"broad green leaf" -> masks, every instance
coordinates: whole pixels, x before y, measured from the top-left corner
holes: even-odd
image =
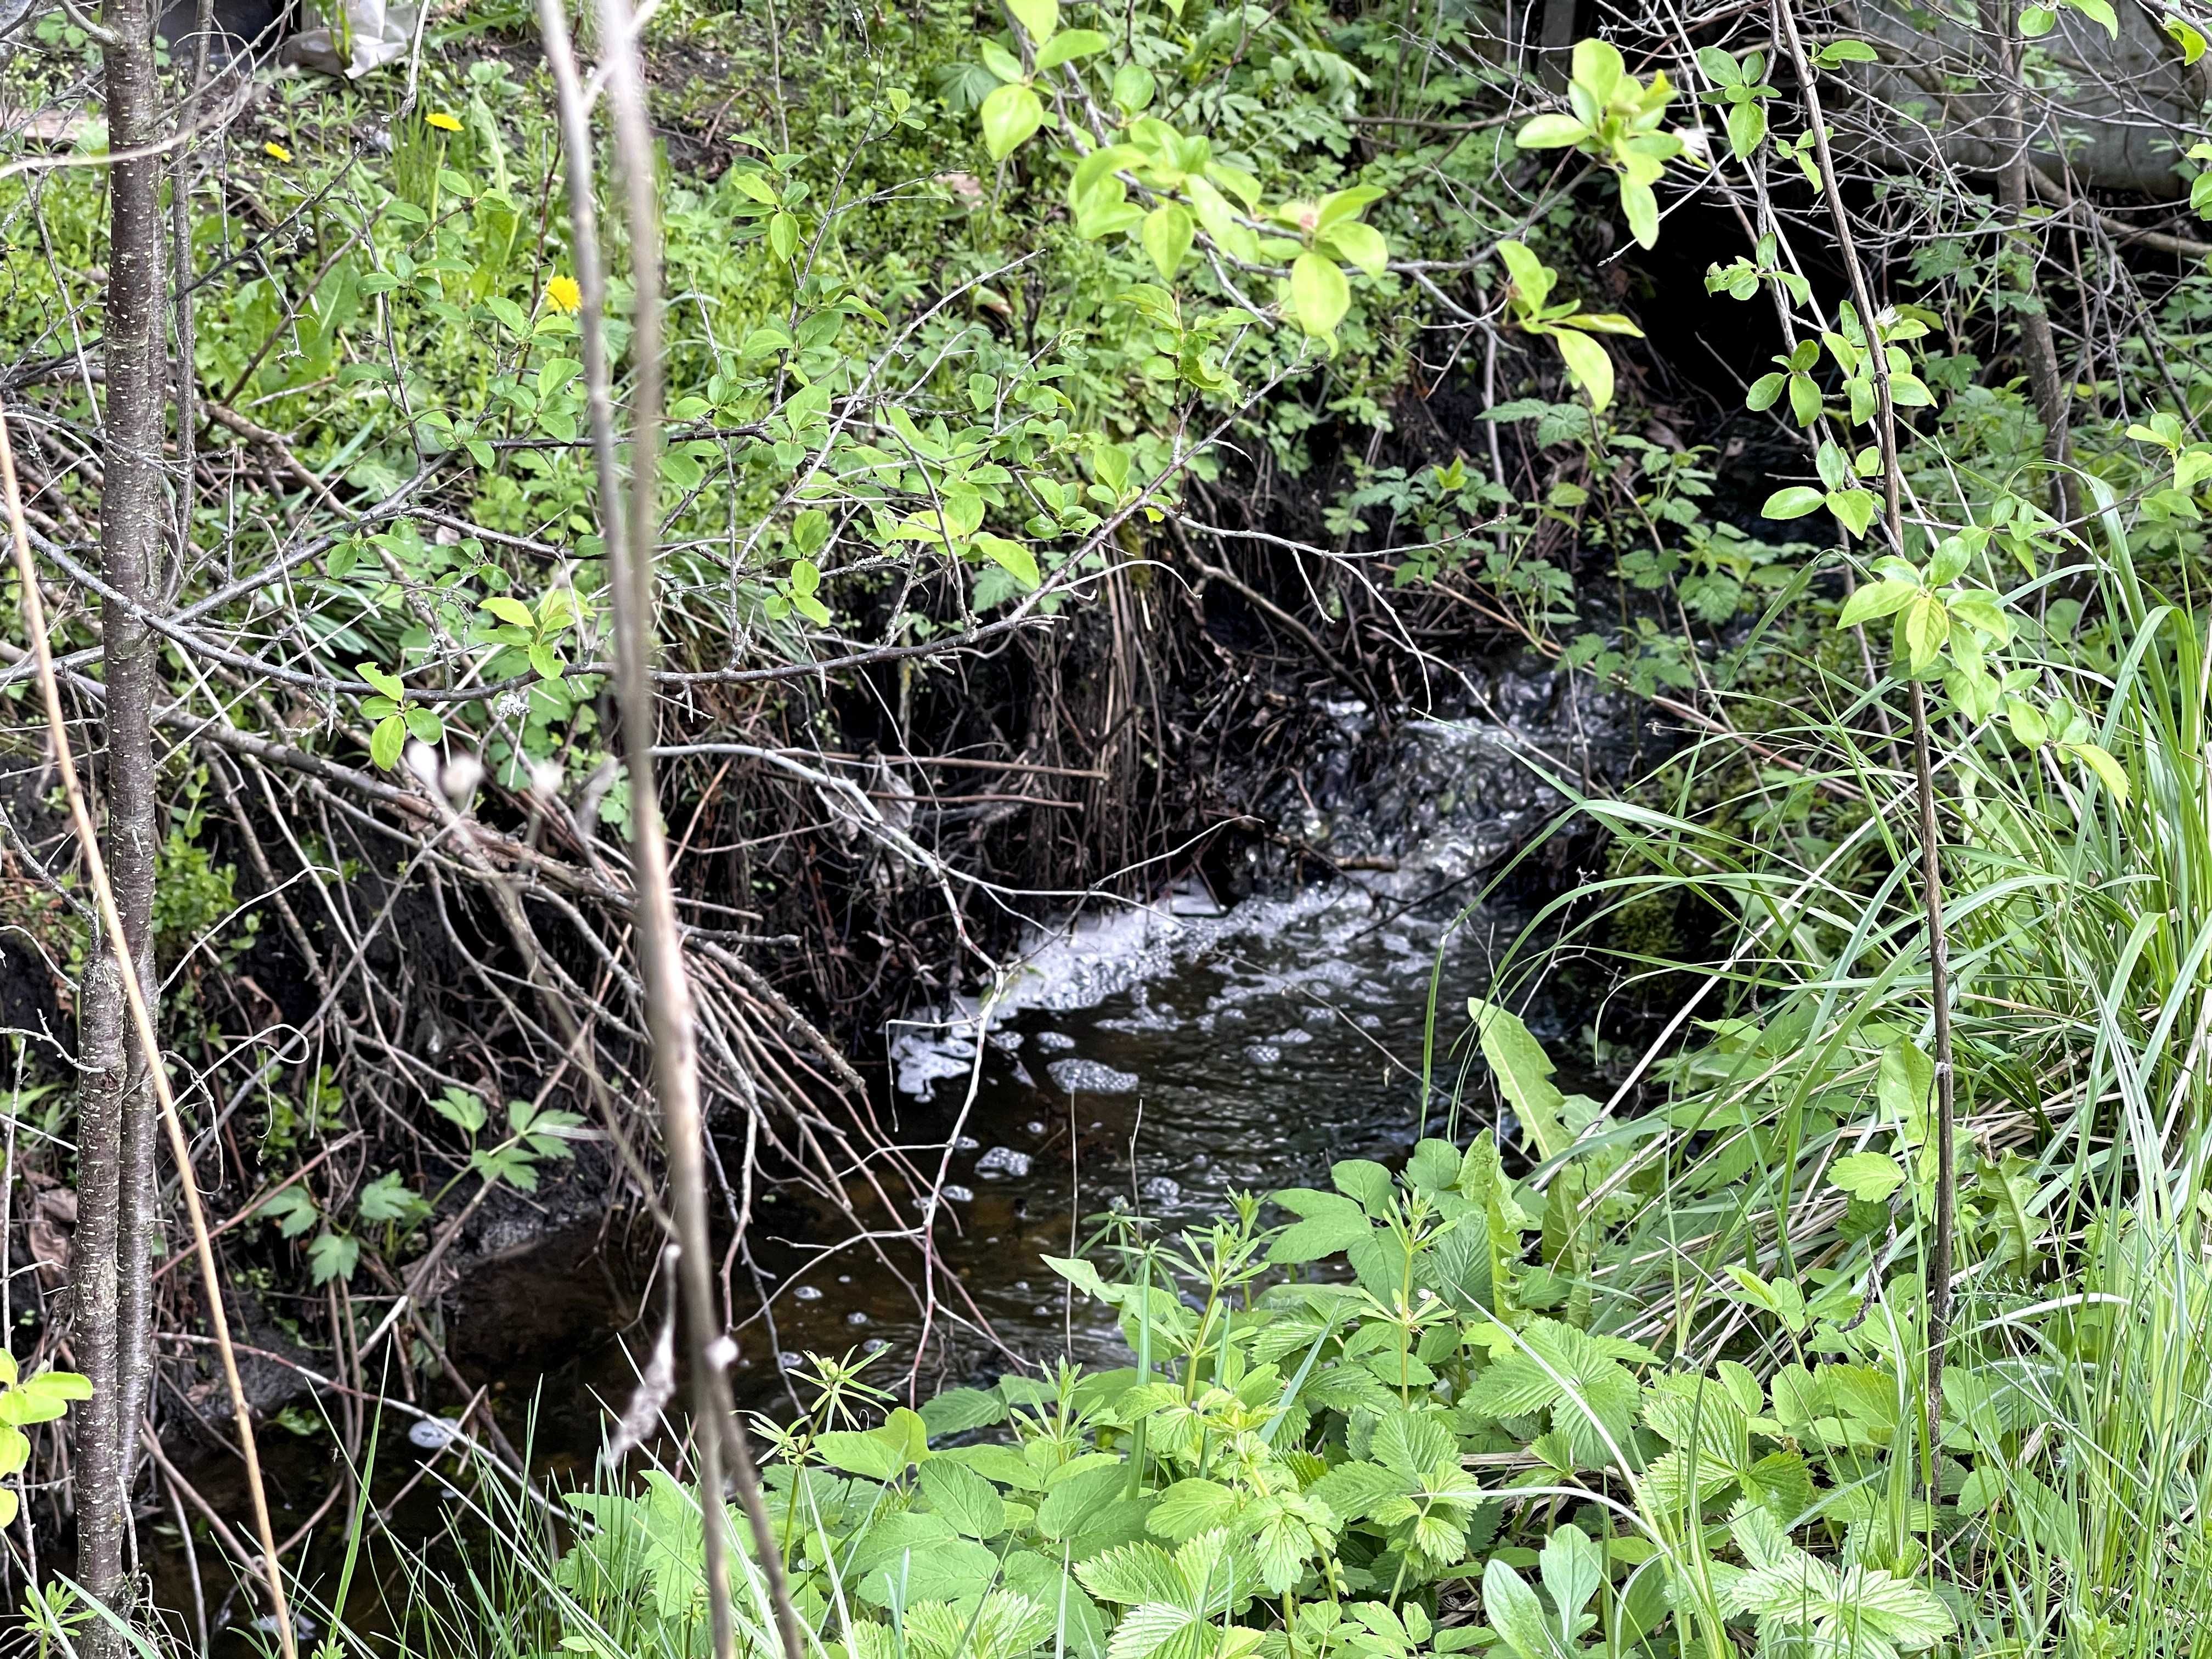
[[[1164,279],[1172,282],[1194,240],[1194,226],[1189,211],[1178,204],[1167,203],[1153,210],[1144,220],[1140,238],[1146,253]]]
[[[1316,240],[1322,251],[1353,264],[1370,276],[1380,277],[1386,269],[1389,257],[1387,244],[1381,232],[1363,222],[1346,221],[1324,230]]]
[[[1822,507],[1826,498],[1823,491],[1806,486],[1790,486],[1776,492],[1769,497],[1761,508],[1762,516],[1773,520],[1793,520],[1805,516]]]
[[[2129,797],[2129,781],[2125,770],[2110,752],[2096,743],[2083,742],[2064,744],[2065,750],[2085,763],[2120,804],[2124,805]]]
[[[1849,628],[1889,615],[1901,608],[1918,591],[1917,584],[1891,579],[1860,585],[1849,598],[1838,619],[1838,628]]]
[[[1034,590],[1041,585],[1041,574],[1031,551],[1021,542],[987,532],[974,536],[974,544],[977,550],[1013,576],[1024,591]]]
[[[1855,1197],[1871,1201],[1884,1200],[1905,1181],[1905,1173],[1894,1160],[1879,1152],[1862,1152],[1838,1158],[1829,1170],[1830,1182]]]
[[[1577,329],[1561,327],[1552,332],[1571,379],[1589,396],[1594,410],[1601,412],[1609,406],[1614,386],[1614,371],[1607,349]]]
[[[1571,1524],[1559,1528],[1546,1544],[1540,1557],[1540,1570],[1544,1586],[1563,1618],[1571,1620],[1579,1616],[1605,1579],[1604,1556],[1598,1545],[1577,1527]]]
[[[1007,10],[1021,26],[1034,43],[1041,46],[1053,36],[1058,29],[1059,14],[1058,0],[1006,0]]]
[[[933,1511],[943,1516],[958,1534],[984,1541],[997,1537],[1007,1526],[1006,1503],[990,1483],[970,1468],[933,1460],[921,1466],[918,1481]]]
[[[1571,115],[1559,113],[1539,115],[1525,124],[1513,137],[1517,148],[1533,150],[1565,147],[1579,143],[1591,135],[1589,127]]]
[[[1000,86],[985,98],[979,113],[987,150],[994,160],[1003,160],[1036,131],[1043,119],[1043,107],[1036,94],[1028,86],[1014,83]],[[1042,0],[1042,3],[1051,4],[1053,0]]]
[[[1887,1121],[1899,1129],[1911,1145],[1923,1144],[1928,1137],[1934,1074],[1933,1061],[1909,1041],[1900,1039],[1883,1049],[1877,1073],[1877,1098]]]
[[[1004,1402],[994,1394],[977,1389],[963,1387],[947,1389],[929,1398],[919,1410],[930,1437],[945,1436],[993,1425],[1005,1420],[1008,1411]]]
[[[1656,196],[1648,183],[1623,174],[1618,181],[1620,203],[1632,237],[1639,245],[1648,249],[1655,246],[1659,233],[1659,217]]]
[[[1331,192],[1322,198],[1317,206],[1315,222],[1316,229],[1326,229],[1353,219],[1369,206],[1383,198],[1388,192],[1377,186],[1361,185]]]
[[[1094,54],[1107,48],[1112,43],[1102,33],[1090,29],[1072,29],[1056,33],[1036,55],[1035,67],[1041,73],[1080,57]]]
[[[1302,1218],[1279,1234],[1270,1246],[1268,1261],[1278,1263],[1304,1263],[1338,1254],[1367,1236],[1371,1225],[1361,1206],[1337,1194],[1304,1188],[1281,1189],[1273,1194],[1273,1200]]]
[[[1534,1143],[1540,1158],[1548,1159],[1564,1150],[1572,1139],[1560,1119],[1565,1097],[1551,1080],[1555,1067],[1522,1020],[1508,1010],[1480,999],[1469,999],[1468,1013],[1478,1027],[1482,1053],[1528,1140]]]
[[[1559,1659],[1547,1633],[1543,1609],[1535,1594],[1508,1563],[1493,1557],[1486,1566],[1482,1580],[1482,1604],[1489,1623],[1517,1659]]]
[[[1864,537],[1871,522],[1875,508],[1875,500],[1872,494],[1865,489],[1853,489],[1829,491],[1825,501],[1832,516],[1854,537]]]
[[[373,763],[380,769],[389,769],[396,764],[404,749],[408,735],[407,723],[404,716],[396,713],[384,717],[372,731],[370,753]]]
[[[1290,283],[1291,300],[1299,327],[1310,336],[1329,340],[1351,305],[1348,283],[1333,259],[1311,252],[1300,254],[1292,264]]]

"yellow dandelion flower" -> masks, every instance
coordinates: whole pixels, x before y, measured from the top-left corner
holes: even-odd
[[[426,118],[428,125],[440,131],[456,133],[462,131],[462,124],[459,119],[452,114],[442,112],[434,112],[428,114]]]
[[[294,159],[293,153],[281,144],[272,141],[264,143],[264,149],[265,154],[280,163],[291,163]]]
[[[581,297],[580,287],[573,278],[565,275],[556,275],[548,281],[545,290],[546,301],[556,310],[563,313],[574,313],[580,308]]]

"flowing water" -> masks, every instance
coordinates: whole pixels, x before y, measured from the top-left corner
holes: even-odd
[[[876,1255],[831,1213],[793,1204],[763,1205],[752,1240],[772,1310],[739,1332],[741,1401],[775,1413],[793,1397],[803,1355],[883,1349],[870,1378],[905,1393],[909,1361],[923,1351],[922,1389],[1057,1359],[1103,1358],[1119,1340],[1103,1311],[1074,1301],[1041,1257],[1074,1253],[1101,1212],[1126,1206],[1170,1226],[1221,1214],[1225,1194],[1324,1182],[1335,1158],[1401,1157],[1423,1132],[1466,1137],[1496,1119],[1487,1082],[1461,1090],[1466,998],[1489,989],[1498,964],[1542,899],[1577,876],[1551,857],[1478,904],[1503,857],[1540,830],[1562,804],[1511,751],[1548,736],[1545,764],[1568,764],[1580,732],[1574,712],[1542,701],[1539,682],[1511,724],[1401,728],[1377,788],[1324,754],[1295,803],[1308,845],[1326,845],[1340,874],[1225,907],[1188,886],[1147,907],[1100,910],[1036,939],[997,1000],[899,1024],[884,1037],[895,1088],[877,1109],[891,1135],[943,1194],[935,1246],[959,1283],[931,1304],[920,1296],[910,1245]],[[489,1378],[501,1419],[554,1480],[586,1474],[652,1346],[666,1305],[645,1229],[583,1223],[489,1259],[466,1277],[446,1304],[453,1359],[470,1378]],[[1566,1072],[1588,1048],[1589,996],[1566,972],[1543,978],[1521,1006]],[[313,1510],[332,1479],[327,1438],[276,1447],[280,1534]],[[1437,1012],[1431,1087],[1422,1087],[1432,980]],[[1340,713],[1345,754],[1368,739],[1358,710]],[[169,1606],[184,1606],[174,1548],[163,1552]],[[393,1523],[428,1519],[429,1480]],[[435,1464],[445,1453],[412,1443],[400,1458]]]

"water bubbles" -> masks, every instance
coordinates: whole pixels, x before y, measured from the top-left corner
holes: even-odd
[[[1136,1091],[1142,1080],[1136,1073],[1122,1072],[1101,1062],[1087,1059],[1068,1058],[1052,1062],[1048,1068],[1054,1083],[1064,1091],[1100,1094],[1121,1094]]]
[[[820,1300],[824,1293],[819,1287],[812,1285],[800,1285],[795,1288],[793,1293],[795,1299],[803,1302],[812,1302]]]
[[[976,1170],[979,1175],[991,1176],[1002,1175],[1019,1179],[1029,1175],[1032,1161],[1030,1155],[1003,1146],[991,1147],[977,1162]]]
[[[408,1439],[416,1448],[434,1451],[442,1449],[463,1436],[463,1425],[457,1420],[437,1419],[422,1419],[413,1422],[408,1431]]]
[[[1078,1044],[1074,1037],[1061,1032],[1051,1030],[1041,1030],[1035,1034],[1035,1041],[1038,1048],[1045,1053],[1063,1053],[1073,1049]]]
[[[1172,1204],[1181,1196],[1182,1185],[1173,1178],[1164,1175],[1157,1175],[1146,1178],[1140,1184],[1139,1194],[1142,1198],[1156,1205]]]

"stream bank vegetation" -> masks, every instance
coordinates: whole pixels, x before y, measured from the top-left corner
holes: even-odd
[[[1129,1659],[1449,1653],[2194,1654],[2206,1645],[2204,1165],[2212,909],[2203,573],[2204,32],[2179,9],[1583,7],[963,4],[844,13],[471,4],[422,15],[404,66],[326,82],[112,0],[18,15],[8,37],[0,489],[9,530],[9,1101],[0,1465],[22,1641],[46,1651],[296,1650]],[[1053,1270],[1120,1322],[1133,1364],[961,1379],[818,1356],[788,1415],[739,1413],[728,1371],[772,1196],[891,1263],[929,1326],[986,1323],[936,1252],[945,1168],[878,1115],[863,1043],[882,1017],[1003,990],[1025,924],[1066,904],[1336,867],[1267,805],[1345,694],[1384,720],[1487,713],[1480,662],[1504,645],[1649,711],[1673,746],[1634,780],[1524,754],[1609,855],[1531,934],[1617,968],[1587,1041],[1610,1097],[1570,1097],[1519,1012],[1544,952],[1437,993],[1403,1167],[1354,1160],[1173,1237],[1123,1209]],[[552,1492],[449,1347],[443,1276],[481,1217],[563,1184],[624,1197],[666,1236],[678,1297],[598,1486]],[[475,1462],[450,1492],[451,1547],[410,1554],[374,1482],[380,1439],[437,1404]],[[280,1537],[256,1455],[262,1369],[318,1386],[339,1474]],[[255,1616],[146,1605],[153,1501],[240,1575]],[[240,1512],[224,1515],[171,1456],[196,1434],[242,1459]],[[343,1539],[335,1583],[299,1571],[316,1536]]]

